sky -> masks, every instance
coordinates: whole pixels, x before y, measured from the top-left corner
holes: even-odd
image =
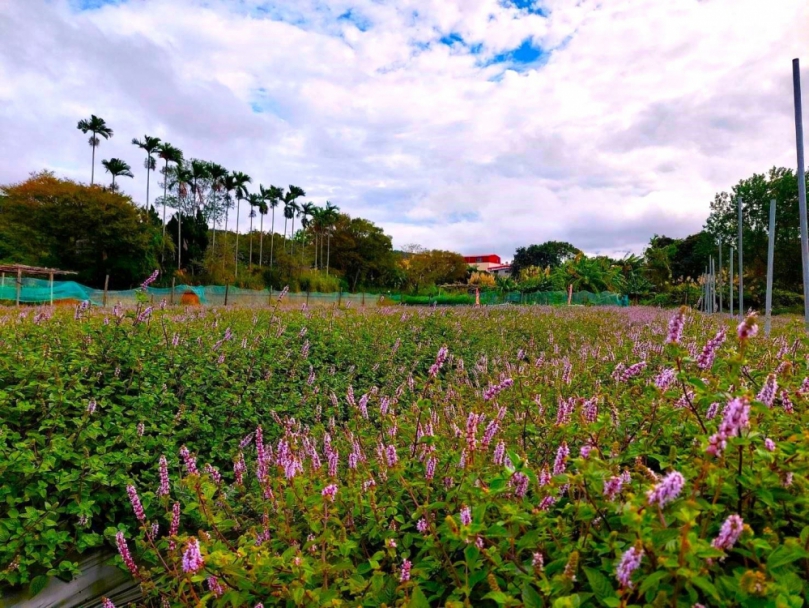
[[[0,0],[0,184],[22,181],[33,171],[48,169],[63,177],[90,182],[91,150],[75,123],[96,113],[115,131],[97,150],[96,181],[108,181],[99,160],[116,156],[132,164],[135,179],[120,178],[120,185],[139,205],[145,202],[146,179],[142,152],[130,143],[133,137],[158,136],[181,148],[187,157],[207,159],[252,176],[254,185],[299,185],[314,204],[335,203],[342,211],[375,221],[392,237],[396,249],[412,243],[469,254],[496,253],[509,260],[517,247],[549,240],[566,240],[589,253],[640,253],[654,233],[681,238],[702,228],[714,195],[755,172],[796,164],[791,62],[802,54],[804,91],[809,90],[809,2],[802,0],[353,0]]]

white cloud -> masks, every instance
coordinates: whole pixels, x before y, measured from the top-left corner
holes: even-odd
[[[515,247],[548,239],[569,240],[591,252],[639,251],[653,232],[682,236],[700,228],[714,193],[757,171],[795,163],[790,61],[805,47],[809,10],[804,0],[777,0],[767,5],[749,0],[581,0],[545,0],[543,17],[496,0],[229,0],[132,0],[91,10],[77,10],[82,0],[14,0],[0,5],[0,183],[23,179],[32,169],[51,168],[73,178],[88,179],[90,150],[75,123],[92,112],[104,117],[117,133],[99,149],[100,158],[121,157],[132,164],[138,175],[122,186],[141,203],[146,190],[141,154],[129,141],[146,133],[169,139],[189,156],[209,159],[252,175],[256,184],[301,185],[317,204],[329,199],[346,211],[379,222],[399,246],[411,242],[470,253],[495,251],[509,258]],[[519,47],[528,38],[546,53],[539,65],[489,64],[496,56]],[[452,34],[457,41],[450,46],[439,41]]]

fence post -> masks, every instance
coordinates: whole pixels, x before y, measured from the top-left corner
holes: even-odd
[[[572,284],[570,284],[568,290],[568,301],[567,305],[570,306],[572,301]]]
[[[224,306],[227,306],[228,302],[228,296],[229,288],[229,284],[226,284],[225,289],[224,302]]]
[[[734,271],[733,263],[734,255],[734,250],[733,246],[730,247],[729,266],[729,305],[730,309],[729,312],[732,319],[734,315],[734,302],[733,298],[734,292],[734,287],[733,283]]]
[[[22,270],[18,267],[17,274],[16,297],[16,306],[20,306],[21,293],[22,279]]]
[[[342,290],[340,287],[338,294],[338,302],[337,304],[339,308],[341,306],[342,294]]]
[[[107,305],[108,286],[109,280],[109,275],[108,273],[105,277],[104,289],[103,296],[103,307],[106,307]]]
[[[770,333],[771,325],[772,293],[773,276],[774,254],[775,223],[776,203],[775,199],[771,199],[770,204],[769,230],[767,276],[766,292],[765,307],[766,311],[765,324],[765,336],[769,337]]]
[[[738,197],[738,242],[739,240],[738,259],[739,287],[738,305],[739,303],[739,319],[743,320],[744,316],[743,293],[743,213],[742,209],[743,203],[742,199]]]
[[[365,305],[365,294],[363,291],[362,295],[361,306],[364,307]]]
[[[308,309],[310,296],[310,291],[311,290],[307,289],[306,296],[306,303]]]
[[[175,300],[175,285],[176,277],[172,277],[172,284],[170,296],[170,304],[174,306]]]
[[[49,275],[50,298],[50,305],[53,306],[54,292],[54,274],[51,272]]]
[[[793,71],[793,83],[794,103],[796,136],[798,193],[800,222],[804,302],[805,328],[809,332],[809,237],[807,233],[807,217],[806,194],[804,150],[802,114],[801,86],[799,59],[795,58],[792,63]]]

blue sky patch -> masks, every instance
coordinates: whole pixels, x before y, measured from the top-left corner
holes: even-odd
[[[360,31],[364,32],[371,28],[371,22],[366,18],[360,15],[353,9],[349,9],[338,17],[338,21],[347,21],[355,25]]]
[[[505,7],[513,7],[525,11],[530,14],[535,14],[543,16],[547,16],[547,12],[540,5],[540,0],[501,0],[500,4]]]
[[[510,63],[514,69],[519,70],[544,64],[550,56],[550,52],[545,51],[540,47],[533,44],[530,38],[523,41],[521,45],[515,48],[496,55],[484,65],[506,63]]]
[[[98,9],[108,5],[118,5],[123,3],[127,0],[71,0],[71,6],[74,10],[83,11]]]
[[[460,45],[464,45],[464,41],[462,36],[458,32],[453,32],[440,38],[440,42],[448,46]]]
[[[284,111],[279,102],[269,94],[267,90],[262,87],[253,91],[250,97],[250,106],[253,112],[258,114],[271,113],[282,118]]]

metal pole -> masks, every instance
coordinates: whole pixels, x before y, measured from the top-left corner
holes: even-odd
[[[743,201],[739,197],[738,202],[738,262],[739,284],[739,294],[738,298],[739,304],[738,308],[740,321],[744,317],[743,288],[743,215],[742,209],[743,205]]]
[[[801,98],[800,70],[799,59],[795,58],[792,63],[796,135],[798,192],[800,220],[804,299],[805,319],[805,329],[809,332],[809,238],[807,234],[807,214],[805,169]]]
[[[711,255],[710,260],[710,283],[709,281],[710,289],[710,306],[712,314],[716,312],[715,307],[715,266],[713,257]]]
[[[16,299],[16,306],[19,307],[20,305],[21,294],[22,280],[22,271],[18,267],[17,274]]]
[[[105,277],[104,289],[103,296],[103,306],[106,307],[107,305],[108,283],[109,283],[109,275],[108,273]]]
[[[226,284],[225,288],[224,301],[224,306],[227,306],[228,300],[229,284]]]
[[[771,326],[772,293],[774,254],[775,224],[776,203],[775,199],[771,199],[770,204],[769,232],[768,251],[767,278],[766,304],[765,305],[766,310],[765,325],[765,335],[769,338]]]
[[[722,269],[722,244],[720,239],[718,243],[719,247],[718,257],[719,273],[719,282],[718,286],[719,302],[719,313],[722,314],[723,310],[723,292]]]
[[[734,290],[733,279],[734,275],[733,262],[733,258],[734,248],[731,244],[730,248],[729,265],[729,312],[732,319],[734,313],[734,309],[733,294]]]

